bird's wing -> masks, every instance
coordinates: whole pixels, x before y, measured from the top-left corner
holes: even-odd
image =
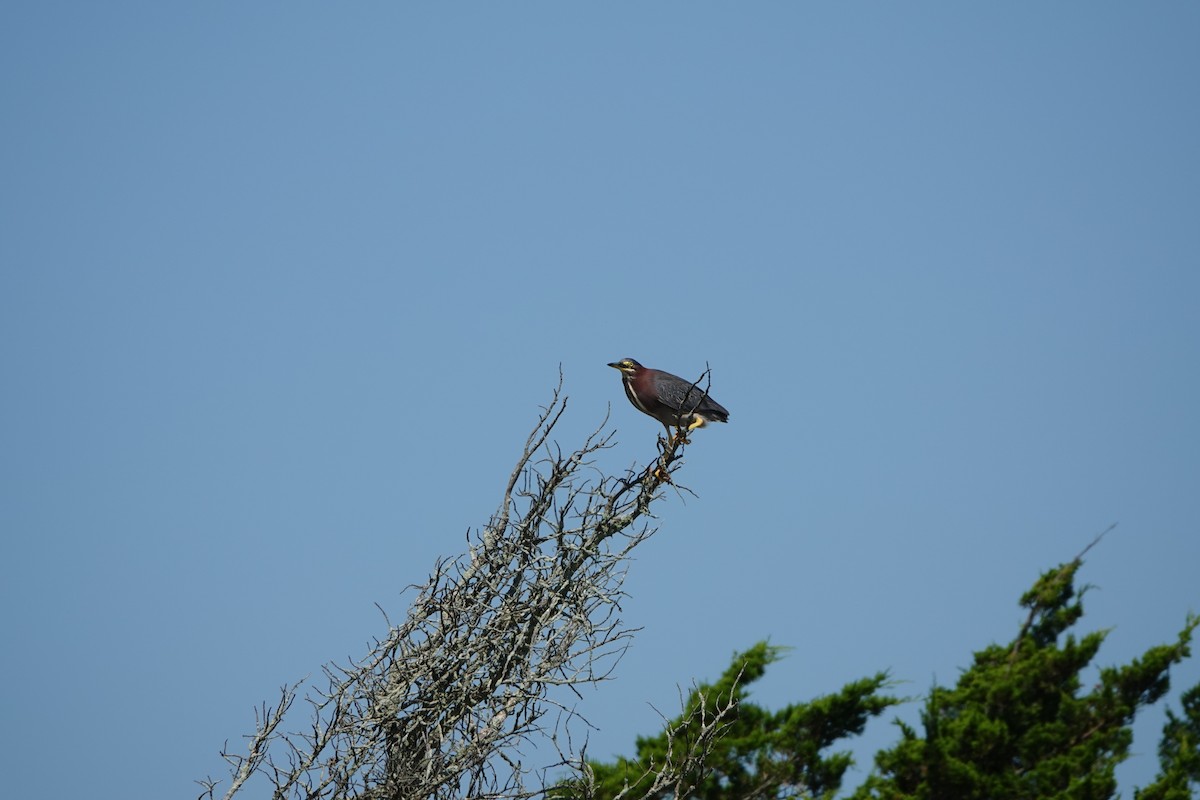
[[[702,406],[706,398],[705,392],[701,386],[693,386],[692,382],[674,375],[660,372],[655,377],[658,399],[664,404],[678,411],[690,412]]]

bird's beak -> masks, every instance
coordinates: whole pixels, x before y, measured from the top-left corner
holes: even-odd
[[[613,368],[619,369],[622,368],[620,364],[616,362],[611,362],[606,365]]]

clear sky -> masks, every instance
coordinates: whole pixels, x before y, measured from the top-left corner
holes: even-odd
[[[1113,629],[1098,662],[1117,664],[1175,635],[1200,599],[1200,5],[1193,3],[282,3],[38,2],[0,8],[0,530],[4,795],[106,798],[195,796],[194,779],[223,771],[216,751],[252,728],[254,706],[326,662],[357,655],[384,629],[375,602],[397,617],[437,556],[461,552],[465,531],[484,523],[561,364],[570,405],[559,440],[571,447],[612,409],[613,470],[652,457],[659,425],[628,406],[609,361],[626,356],[691,377],[712,365],[714,393],[732,419],[697,434],[681,477],[699,496],[661,502],[661,529],[632,564],[624,619],[643,628],[612,682],[584,696],[594,756],[628,753],[693,680],[718,676],[732,653],[763,638],[795,648],[753,691],[768,707],[814,696],[888,668],[909,695],[955,680],[975,649],[1011,638],[1022,619],[1016,600],[1041,571],[1074,556],[1102,529],[1119,525],[1089,557],[1081,578],[1095,585],[1081,630]],[[1119,772],[1126,798],[1154,773],[1159,708],[1137,727],[1136,757]],[[896,732],[882,719],[867,731],[853,785]],[[1175,671],[1173,695],[1200,680],[1196,659]]]

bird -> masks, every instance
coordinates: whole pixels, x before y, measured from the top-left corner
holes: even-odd
[[[694,382],[664,371],[648,368],[630,357],[606,365],[620,371],[625,392],[634,407],[664,424],[670,441],[676,435],[685,443],[690,432],[711,422],[728,422],[729,412]],[[672,427],[676,428],[678,434],[672,434]]]

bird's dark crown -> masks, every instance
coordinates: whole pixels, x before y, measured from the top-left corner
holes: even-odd
[[[607,365],[627,373],[631,373],[644,368],[639,362],[631,358],[624,358],[619,361],[610,363]]]

